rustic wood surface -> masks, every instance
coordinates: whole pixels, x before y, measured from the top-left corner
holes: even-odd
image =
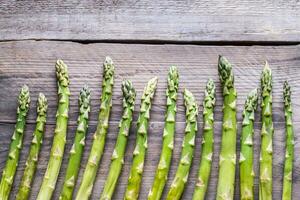
[[[74,136],[78,111],[77,97],[81,88],[86,82],[92,90],[91,113],[90,125],[77,188],[80,182],[92,141],[92,134],[96,128],[102,77],[102,63],[106,55],[110,55],[116,64],[112,111],[105,149],[93,192],[93,199],[98,199],[102,190],[108,169],[112,152],[117,135],[117,125],[121,115],[121,93],[120,86],[123,79],[131,79],[137,91],[136,110],[134,114],[134,126],[137,119],[142,91],[148,79],[154,76],[158,76],[159,82],[152,109],[149,131],[149,147],[146,160],[140,199],[145,199],[152,182],[154,173],[160,153],[164,120],[166,79],[169,66],[174,65],[178,66],[180,74],[180,92],[178,100],[178,107],[174,153],[169,179],[165,193],[168,189],[176,171],[180,155],[185,123],[182,91],[185,87],[193,92],[199,105],[202,101],[205,84],[208,78],[213,78],[217,86],[217,100],[215,112],[215,152],[213,158],[213,166],[207,199],[214,199],[216,190],[218,167],[218,155],[220,147],[222,112],[222,100],[220,84],[217,74],[217,62],[218,54],[224,54],[234,65],[235,82],[238,93],[238,136],[241,130],[242,110],[247,93],[252,89],[259,86],[259,80],[264,60],[268,60],[273,71],[274,84],[273,101],[273,111],[275,131],[274,138],[274,184],[273,189],[274,199],[280,199],[281,195],[285,138],[284,117],[282,99],[282,85],[285,80],[289,80],[293,90],[294,123],[296,134],[295,153],[300,152],[300,146],[297,132],[300,128],[300,106],[299,102],[300,94],[300,46],[207,46],[185,45],[154,45],[132,44],[81,44],[72,42],[22,41],[16,42],[0,42],[0,168],[1,172],[4,166],[16,118],[15,113],[17,104],[16,99],[21,86],[26,83],[30,88],[32,100],[26,128],[24,143],[11,197],[14,197],[24,169],[25,162],[29,148],[36,115],[36,99],[39,92],[44,92],[49,101],[48,119],[45,137],[31,194],[31,199],[35,199],[46,168],[52,141],[55,122],[55,115],[57,103],[57,93],[54,63],[59,58],[63,59],[69,67],[71,96],[70,107],[70,117],[66,148],[62,167],[53,199],[57,199],[60,192],[67,163],[68,155]],[[190,199],[193,191],[201,152],[202,118],[202,107],[200,106],[199,126],[193,163],[183,199]],[[135,139],[135,128],[132,128],[126,153],[125,164],[113,199],[122,199],[127,182]],[[258,160],[260,145],[260,107],[255,118],[255,171],[258,175]],[[300,198],[300,157],[296,155],[293,180],[294,184],[293,196],[295,200]],[[236,184],[235,199],[239,199],[239,179],[237,175]],[[255,186],[256,200],[258,196],[258,180],[256,175]]]
[[[154,0],[150,1],[144,0],[111,1],[107,0],[95,1],[91,0],[79,1],[72,0],[62,1],[2,0],[0,4],[0,40],[39,39],[78,40],[132,40],[153,41],[157,40],[172,41],[194,41],[198,42],[213,41],[230,41],[291,42],[300,42],[300,2],[296,0],[283,1],[261,0],[248,0],[238,1],[224,0],[220,1],[216,0],[179,0]]]

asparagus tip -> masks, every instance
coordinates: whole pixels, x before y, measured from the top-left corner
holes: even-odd
[[[86,84],[84,84],[83,88],[80,90],[83,90],[89,93],[91,93],[91,91],[88,85]]]
[[[265,64],[261,77],[261,81],[262,91],[264,95],[263,96],[267,95],[266,94],[266,92],[270,92],[272,88],[272,75],[271,68],[270,68],[268,63],[266,60]]]
[[[153,78],[149,80],[146,88],[150,91],[152,91],[156,88],[158,80],[158,78],[157,77],[153,77]]]
[[[198,114],[198,106],[195,99],[193,94],[187,89],[185,89],[184,92],[184,101],[186,108],[186,115],[190,117],[187,118],[190,118],[195,117],[196,118]]]
[[[266,59],[265,61],[264,68],[270,68],[269,65],[268,61]]]
[[[189,90],[185,88],[184,91],[184,96],[189,96],[193,94],[189,91]]]
[[[91,92],[88,86],[87,85],[83,85],[85,86],[80,90],[79,101],[80,108],[82,106],[84,106],[85,108],[89,107],[90,102],[90,98]]]
[[[206,106],[207,107],[213,107],[214,104],[215,106],[215,84],[213,80],[211,79],[210,79],[207,81],[205,93],[205,98],[204,103]]]
[[[184,92],[184,97],[187,98],[194,98],[194,97],[192,93],[193,92],[191,92],[187,89],[185,87]]]
[[[171,66],[169,70],[169,76],[172,80],[173,78],[174,80],[179,78],[179,75],[178,70],[176,66]]]
[[[132,83],[130,80],[124,80],[122,83],[122,88],[123,96],[125,97],[125,101],[127,102],[134,103],[136,95],[136,93]]]
[[[184,97],[185,103],[186,101],[188,105],[195,105],[197,107],[196,103],[195,98],[192,92],[191,93],[188,89],[184,89]]]
[[[258,102],[258,89],[256,89],[258,88],[254,89],[248,94],[245,104],[245,110],[251,111],[256,110]]]
[[[56,70],[56,72],[57,78],[61,85],[65,86],[66,88],[69,84],[69,81],[68,70],[67,66],[62,60],[58,59],[55,66]]]
[[[258,99],[258,88],[256,88],[251,91],[250,92],[248,95],[248,97],[249,97],[255,100],[256,102]]]
[[[213,92],[214,94],[215,90],[215,84],[213,80],[213,79],[210,78],[207,82],[206,87],[206,91],[210,92],[209,93]]]
[[[29,89],[27,85],[23,85],[20,92],[18,100],[19,102],[19,107],[23,110],[27,109],[29,108],[30,100],[30,96]]]
[[[26,95],[24,94],[29,94],[29,87],[25,84],[24,84],[21,89],[20,93]]]
[[[38,115],[45,115],[45,114],[47,111],[48,106],[48,102],[47,99],[43,93],[39,93],[38,102],[37,111]]]
[[[179,74],[176,66],[171,66],[169,70],[168,77],[168,90],[171,91],[178,90],[179,76]]]
[[[171,66],[169,70],[169,75],[173,74],[173,76],[178,76],[178,70],[176,66]]]
[[[158,77],[153,77],[152,80],[151,78],[149,82],[152,84],[155,84],[156,85],[158,81]]]
[[[289,106],[291,103],[291,89],[289,84],[287,80],[286,82],[285,80],[284,85],[283,91],[284,99],[285,106]]]
[[[229,87],[233,85],[234,79],[232,68],[231,64],[229,62],[225,57],[220,55],[219,57],[218,64],[218,70],[221,83],[224,86]]]
[[[88,85],[85,84],[84,86],[80,91],[80,95],[83,96],[89,96],[91,92],[88,86]]]
[[[109,65],[113,65],[113,61],[112,60],[109,56],[106,56],[105,59],[104,63]]]
[[[264,67],[263,70],[263,74],[271,74],[271,69],[269,65],[268,61],[265,61]]]
[[[103,77],[104,75],[105,80],[110,79],[110,77],[112,77],[114,73],[114,64],[112,60],[109,56],[106,56],[105,60],[103,64],[104,70]]]

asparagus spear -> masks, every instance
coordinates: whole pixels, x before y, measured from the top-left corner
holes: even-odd
[[[202,144],[202,151],[199,171],[197,180],[193,196],[193,200],[203,200],[205,197],[206,192],[209,180],[211,169],[212,158],[214,146],[214,117],[215,95],[215,85],[212,79],[209,79],[206,86],[204,102],[203,103],[203,116],[204,126]]]
[[[37,105],[37,113],[36,126],[34,131],[28,158],[27,157],[26,165],[22,179],[19,188],[16,198],[16,200],[24,200],[29,198],[30,188],[31,190],[31,185],[37,166],[38,159],[39,153],[42,143],[43,136],[45,129],[46,118],[48,105],[47,100],[44,94],[40,93],[38,98]]]
[[[258,99],[257,89],[250,92],[246,100],[243,113],[243,119],[242,128],[241,141],[240,164],[240,192],[242,200],[253,200],[254,198],[253,184],[254,182],[253,159],[253,135],[254,131],[253,127],[254,125],[254,114],[257,107],[257,103]]]
[[[60,169],[64,151],[66,140],[67,126],[68,120],[69,100],[70,92],[68,87],[69,85],[69,79],[67,67],[61,59],[56,62],[56,74],[58,82],[58,96],[59,96],[57,112],[56,117],[56,127],[54,133],[55,133],[49,159],[48,164],[40,190],[37,197],[38,200],[47,200],[51,199],[57,180]]]
[[[78,192],[75,200],[84,200],[89,198],[92,192],[93,186],[97,173],[98,166],[103,153],[108,125],[111,107],[112,107],[112,92],[114,81],[114,65],[112,60],[110,57],[106,57],[105,61],[103,65],[104,71],[102,85],[102,92],[100,110],[98,118],[98,123],[96,131],[94,135],[94,139],[86,167],[83,176],[81,184]]]
[[[17,119],[14,132],[11,140],[9,152],[5,167],[3,171],[0,186],[0,198],[1,200],[5,200],[9,198],[10,193],[15,174],[19,159],[19,154],[22,147],[22,143],[23,137],[26,121],[26,117],[29,109],[30,99],[29,91],[28,86],[24,85],[21,90],[18,98]]]
[[[78,124],[77,129],[75,135],[74,143],[70,151],[70,156],[67,169],[66,172],[65,179],[62,191],[59,199],[64,200],[71,200],[73,195],[73,192],[78,175],[82,155],[85,143],[85,136],[87,131],[88,125],[88,121],[90,109],[90,92],[89,88],[85,85],[80,92],[79,101],[79,109]]]
[[[111,159],[110,169],[102,193],[100,200],[108,200],[112,199],[112,196],[114,192],[124,161],[124,157],[127,141],[127,137],[128,137],[133,115],[136,93],[132,84],[131,81],[123,81],[122,85],[123,99],[123,115],[120,122],[119,127],[119,133]]]
[[[292,121],[292,115],[291,94],[291,90],[289,85],[287,81],[284,84],[284,89],[283,93],[284,97],[284,109],[285,113],[286,131],[286,150],[285,157],[284,172],[283,185],[282,200],[288,200],[292,199],[292,173],[293,169],[294,151],[294,135]]]
[[[261,108],[262,106],[262,119],[261,142],[260,166],[260,172],[259,195],[259,200],[272,200],[272,154],[273,150],[272,143],[273,133],[274,131],[272,119],[272,75],[271,70],[267,62],[266,63],[262,75],[261,79],[262,99]]]
[[[236,135],[237,131],[236,114],[236,101],[237,95],[236,90],[234,86],[234,77],[231,65],[225,57],[219,55],[218,67],[219,75],[223,90],[223,96],[224,100],[223,107],[223,115],[222,136],[221,149],[219,161],[219,176],[217,189],[217,193],[216,200],[228,200],[233,199],[234,192],[235,176],[236,152]]]
[[[137,129],[136,144],[135,149],[133,153],[133,159],[130,174],[128,179],[128,183],[124,199],[129,200],[138,199],[143,170],[144,165],[144,161],[147,147],[147,130],[150,117],[151,101],[153,98],[156,89],[157,83],[157,78],[155,77],[150,80],[144,90],[141,103],[140,114],[137,123]]]
[[[195,137],[197,130],[197,123],[198,107],[196,103],[195,99],[192,93],[186,89],[184,91],[184,96],[186,111],[186,121],[185,136],[182,145],[182,150],[180,162],[174,179],[171,186],[166,199],[169,200],[179,200],[181,197],[186,183],[188,178],[189,172],[192,162],[195,143]]]
[[[163,138],[163,144],[162,151],[154,180],[153,184],[148,196],[148,200],[158,200],[160,199],[166,183],[171,162],[172,153],[173,149],[175,126],[176,104],[178,88],[178,81],[179,77],[178,72],[176,67],[172,66],[169,71],[168,78],[168,87],[166,91],[167,101],[167,109],[165,117],[165,124]]]

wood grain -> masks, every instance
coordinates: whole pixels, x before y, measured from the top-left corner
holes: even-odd
[[[62,1],[35,1],[29,0],[23,1],[11,0],[3,0],[0,5],[0,40],[39,39],[76,40],[123,40],[158,41],[156,40],[169,41],[198,42],[209,41],[265,41],[300,42],[300,27],[299,18],[300,2],[296,0],[285,1],[257,0],[250,1],[210,0],[178,0],[155,0],[149,1],[145,0],[111,1],[105,0],[95,1],[91,0],[79,1],[72,0]]]
[[[147,80],[154,76],[158,76],[159,82],[152,109],[149,131],[149,145],[140,197],[140,199],[145,199],[152,182],[154,173],[159,157],[164,123],[166,76],[170,65],[178,66],[180,74],[180,84],[174,153],[168,184],[165,192],[167,192],[176,170],[180,155],[185,123],[182,92],[185,87],[189,89],[194,93],[198,103],[202,103],[205,84],[208,78],[213,78],[217,86],[217,100],[215,112],[216,121],[215,126],[215,149],[212,174],[207,199],[214,199],[218,172],[218,155],[220,147],[222,114],[222,100],[220,84],[217,74],[217,62],[218,54],[224,54],[234,65],[235,81],[238,93],[238,109],[239,135],[241,129],[242,109],[247,93],[252,89],[259,86],[259,79],[264,60],[268,60],[273,71],[274,84],[273,103],[275,132],[274,137],[274,199],[280,199],[282,184],[282,169],[284,154],[284,117],[282,101],[282,85],[285,80],[289,80],[293,90],[294,119],[296,135],[295,152],[300,152],[297,132],[300,128],[300,105],[298,101],[300,97],[300,46],[207,46],[185,45],[153,45],[131,44],[107,44],[103,43],[87,44],[81,44],[72,42],[21,41],[17,42],[0,42],[0,139],[0,170],[3,170],[15,121],[16,99],[21,85],[26,84],[30,87],[32,100],[20,162],[11,197],[15,195],[25,164],[35,120],[35,102],[39,92],[44,92],[49,101],[49,113],[45,137],[37,172],[32,190],[31,199],[35,199],[46,168],[52,141],[55,122],[55,115],[57,103],[55,71],[54,67],[55,59],[62,58],[69,67],[71,96],[69,130],[66,151],[54,198],[57,199],[61,188],[67,163],[68,153],[72,144],[78,111],[77,97],[81,88],[86,82],[92,89],[92,105],[90,125],[78,183],[80,182],[92,141],[92,134],[96,128],[102,77],[102,63],[106,55],[110,55],[116,64],[115,81],[113,96],[113,105],[108,136],[104,154],[98,174],[92,199],[98,199],[102,190],[118,130],[117,125],[121,115],[121,94],[120,87],[122,79],[131,79],[138,93],[133,127],[129,139],[124,168],[117,189],[114,199],[122,199],[127,182],[135,139],[135,123],[137,119],[141,95]],[[195,155],[188,184],[182,199],[190,199],[194,186],[201,152],[202,118],[202,109],[200,105],[199,130],[197,135]],[[255,170],[258,175],[258,160],[260,145],[260,109],[258,109],[255,122]],[[294,172],[294,188],[293,195],[294,199],[300,198],[300,170],[300,158],[296,157]],[[239,199],[239,179],[237,175],[235,199]],[[256,176],[255,189],[256,196],[258,196],[258,180]]]

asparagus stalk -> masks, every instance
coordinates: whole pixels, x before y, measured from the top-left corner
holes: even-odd
[[[136,93],[131,81],[123,81],[122,85],[123,99],[123,115],[120,122],[119,127],[119,132],[113,153],[111,159],[110,169],[103,189],[102,194],[100,200],[108,200],[112,199],[113,194],[124,162],[124,156],[125,152],[130,128],[133,116],[134,106],[135,101]]]
[[[114,65],[112,60],[110,57],[106,57],[105,61],[103,65],[104,71],[102,85],[102,92],[100,110],[98,118],[98,123],[96,131],[93,137],[93,142],[92,146],[88,160],[83,176],[81,184],[76,197],[76,200],[85,200],[89,198],[92,192],[94,182],[96,177],[99,164],[101,158],[103,154],[106,136],[108,128],[108,124],[109,120],[110,112],[112,105],[112,92],[114,81]]]
[[[223,90],[223,96],[224,100],[223,107],[223,116],[222,135],[221,150],[219,160],[219,174],[216,200],[228,200],[233,199],[234,192],[235,176],[236,154],[236,136],[237,132],[236,107],[236,101],[237,95],[236,90],[234,86],[234,77],[231,65],[225,57],[219,55],[218,67],[219,75]]]
[[[178,88],[178,81],[179,77],[178,72],[176,67],[172,66],[169,71],[168,78],[168,87],[166,91],[167,101],[167,109],[165,117],[165,127],[164,127],[162,151],[159,162],[156,172],[153,184],[148,196],[148,200],[158,200],[160,199],[166,183],[171,162],[172,155],[173,149],[174,138],[175,126],[176,104]]]
[[[198,107],[196,103],[195,99],[192,93],[186,89],[185,89],[184,93],[184,97],[186,110],[186,121],[185,136],[182,145],[182,150],[180,162],[174,179],[171,186],[166,199],[169,200],[179,200],[181,197],[186,183],[188,179],[189,172],[192,162],[195,143],[195,137],[197,130],[197,123]]]
[[[136,144],[135,149],[133,153],[133,159],[130,174],[128,179],[128,183],[124,199],[129,200],[138,199],[139,192],[140,188],[140,183],[141,183],[145,157],[147,146],[147,130],[150,117],[151,101],[153,98],[156,89],[157,83],[157,78],[155,77],[150,80],[144,90],[141,103],[140,114],[137,123],[137,129]]]
[[[73,195],[73,191],[76,183],[80,166],[81,159],[85,143],[85,136],[87,131],[90,108],[90,92],[89,88],[86,86],[80,91],[79,102],[79,109],[78,124],[77,129],[75,135],[74,143],[70,151],[70,156],[66,172],[65,179],[62,191],[59,199],[64,200],[71,200]]]
[[[240,162],[239,160],[240,166],[240,190],[241,200],[253,200],[254,198],[253,184],[254,182],[253,159],[253,140],[254,128],[253,130],[254,124],[254,114],[257,107],[257,103],[258,99],[257,89],[250,92],[246,100],[243,113],[243,118],[241,138],[241,143]]]
[[[58,82],[58,96],[59,96],[57,112],[56,117],[56,127],[54,133],[55,133],[49,159],[48,164],[40,190],[37,197],[38,200],[50,200],[54,191],[60,169],[62,161],[66,140],[67,126],[68,120],[69,100],[70,92],[68,87],[69,85],[69,79],[67,67],[61,59],[56,62],[56,74]]]
[[[5,200],[9,198],[10,193],[19,159],[19,154],[22,147],[22,143],[24,131],[25,130],[26,118],[29,109],[30,99],[29,91],[28,86],[24,85],[21,90],[18,98],[17,119],[15,127],[15,130],[11,139],[11,140],[8,157],[6,163],[5,167],[3,171],[1,180],[0,185],[0,198],[1,200]]]
[[[273,150],[272,141],[274,131],[272,117],[272,75],[271,70],[267,62],[266,63],[262,75],[261,79],[262,99],[261,108],[262,106],[262,119],[261,142],[260,166],[259,198],[261,200],[272,200],[272,154]]]
[[[206,86],[204,102],[203,103],[203,116],[204,126],[202,144],[202,151],[199,171],[197,180],[193,196],[193,200],[204,200],[209,180],[211,169],[212,158],[214,147],[214,117],[215,95],[215,85],[212,79],[209,79]]]
[[[48,105],[47,100],[44,94],[40,93],[38,98],[37,105],[37,113],[36,126],[34,131],[28,158],[27,157],[26,165],[22,179],[19,188],[18,192],[16,196],[16,200],[24,200],[29,198],[30,188],[31,190],[31,185],[37,166],[38,159],[39,153],[42,143],[43,136],[45,129],[46,119],[47,115],[47,111]]]
[[[283,92],[284,98],[284,109],[285,113],[286,131],[286,150],[285,157],[284,172],[283,185],[282,200],[288,200],[292,199],[292,177],[294,154],[294,137],[292,117],[291,93],[291,90],[289,85],[287,81],[284,84],[284,88]]]

